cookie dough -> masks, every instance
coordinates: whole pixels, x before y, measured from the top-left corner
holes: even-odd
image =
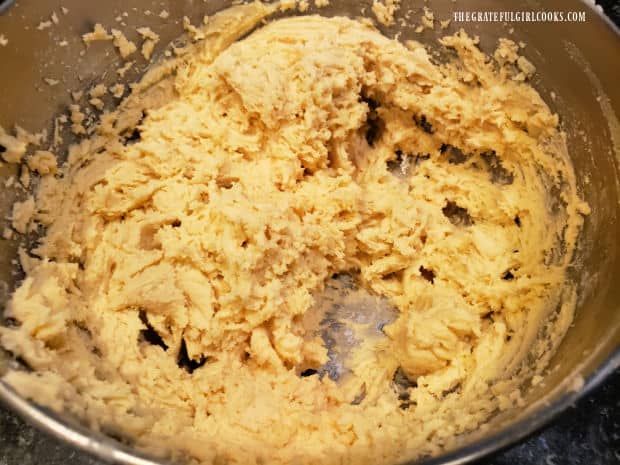
[[[11,324],[0,329],[0,344],[30,365],[32,372],[9,371],[3,378],[22,394],[83,419],[92,427],[126,437],[151,454],[170,454],[196,463],[385,464],[439,453],[454,444],[456,436],[478,428],[499,410],[519,406],[521,381],[540,371],[570,323],[576,294],[566,275],[587,206],[580,200],[559,121],[532,87],[518,79],[517,56],[495,63],[478,49],[476,41],[463,32],[442,39],[442,46],[453,50],[453,60],[437,65],[419,43],[402,44],[387,38],[367,24],[342,17],[303,16],[272,21],[239,41],[275,8],[257,3],[233,8],[210,18],[204,38],[146,75],[115,113],[104,114],[95,134],[70,148],[61,176],[42,176],[32,218],[47,229],[39,244],[21,258],[26,275],[6,309]],[[327,282],[334,273],[350,273],[366,291],[387,300],[399,313],[380,335],[366,338],[351,354],[350,374],[334,381],[318,372],[329,356],[323,340],[304,329]],[[522,363],[534,351],[538,365]]]

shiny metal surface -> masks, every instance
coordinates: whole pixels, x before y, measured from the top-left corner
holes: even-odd
[[[0,0],[0,13],[2,13],[9,9],[14,3],[14,0]]]
[[[439,33],[453,32],[461,27],[480,36],[483,50],[492,51],[499,36],[526,42],[525,56],[536,65],[538,72],[533,84],[561,119],[582,192],[594,212],[587,218],[579,249],[571,273],[579,284],[578,308],[574,323],[553,359],[545,383],[529,389],[526,394],[527,408],[506,412],[492,419],[487,432],[474,432],[462,438],[458,448],[423,463],[430,464],[462,464],[507,445],[539,428],[601,381],[620,364],[620,253],[618,249],[620,234],[620,87],[617,82],[620,71],[620,35],[617,29],[588,4],[575,0],[473,0],[466,2],[427,2],[439,20],[451,17],[454,10],[483,11],[528,10],[587,11],[586,23],[454,23],[445,31],[426,31],[421,34],[414,33],[424,1],[403,1],[404,8],[415,7],[414,22],[404,27],[382,28],[389,36],[399,32],[401,41],[412,38],[433,46]],[[109,26],[117,24],[115,18],[124,12],[130,39],[136,26],[149,26],[162,36],[159,52],[165,43],[177,37],[183,31],[177,20],[187,15],[196,25],[205,13],[211,14],[229,3],[224,1],[203,2],[187,0],[85,2],[78,0],[22,0],[0,17],[0,32],[9,39],[9,45],[0,48],[0,61],[3,71],[0,76],[0,123],[7,128],[16,123],[31,131],[50,126],[51,119],[71,101],[67,90],[84,89],[102,78],[112,83],[115,79],[113,68],[119,58],[104,45],[94,44],[84,56],[78,55],[84,48],[79,35],[91,30],[95,21]],[[0,400],[35,425],[106,460],[130,465],[152,465],[164,463],[135,454],[130,447],[87,429],[75,419],[61,418],[21,398],[0,381]],[[0,245],[0,278],[7,286],[0,286],[0,301],[4,303],[19,277],[13,273],[18,242],[1,240]],[[356,15],[370,11],[370,2],[332,0],[331,5],[320,13]],[[0,183],[0,213],[6,217],[14,200],[25,193]],[[48,20],[53,10],[60,16],[60,24],[42,31],[35,29],[39,21]],[[16,167],[3,164],[0,168],[0,179],[17,173]],[[135,80],[146,67],[146,62],[138,60],[130,80]],[[50,88],[42,80],[47,77],[61,79],[61,84]],[[156,14],[163,9],[170,11],[170,19],[164,22]],[[59,15],[61,5],[69,9],[68,15]],[[68,47],[58,47],[57,43],[63,39],[69,42]],[[0,374],[7,363],[0,354]],[[144,15],[148,8],[154,14]]]

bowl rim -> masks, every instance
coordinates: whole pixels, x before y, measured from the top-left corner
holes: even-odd
[[[616,369],[620,368],[620,347],[617,347],[611,354],[588,378],[580,390],[566,392],[547,406],[536,411],[508,427],[465,446],[460,447],[443,455],[427,459],[420,462],[408,462],[409,464],[424,465],[461,465],[502,450],[523,440],[548,424],[574,404],[603,383]]]
[[[419,461],[404,463],[423,465],[461,465],[499,451],[522,440],[542,428],[599,385],[617,369],[620,368],[620,347],[617,347],[605,361],[592,373],[579,390],[566,392],[547,406],[536,411],[508,427],[465,446],[460,447],[439,456]],[[79,424],[68,421],[52,411],[22,397],[2,380],[0,380],[0,402],[5,404],[10,410],[35,427],[52,436],[106,461],[127,465],[169,465],[169,461],[149,457],[130,447],[100,433],[96,433]]]

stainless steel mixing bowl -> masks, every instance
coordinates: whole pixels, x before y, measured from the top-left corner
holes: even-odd
[[[408,25],[382,29],[389,35],[400,33],[399,40],[413,38],[435,46],[437,36],[461,27],[480,36],[482,49],[491,51],[499,37],[507,36],[527,44],[523,54],[538,67],[533,84],[561,119],[579,181],[579,188],[594,211],[587,218],[571,275],[579,284],[578,307],[574,323],[551,362],[545,382],[527,389],[525,408],[505,412],[492,418],[487,429],[473,432],[461,438],[456,448],[426,462],[430,464],[456,464],[466,462],[512,443],[539,428],[600,382],[620,364],[620,250],[620,126],[618,119],[620,104],[620,36],[618,30],[589,4],[574,0],[485,0],[428,2],[438,19],[451,18],[454,11],[577,11],[586,13],[586,22],[538,23],[526,22],[504,23],[478,22],[452,23],[447,31],[427,31],[417,35],[413,30],[419,22],[423,1],[402,1],[404,11],[411,8],[417,12]],[[150,26],[162,36],[158,50],[181,33],[180,18],[186,15],[197,25],[205,13],[211,14],[230,3],[216,0],[208,2],[186,0],[85,2],[81,0],[21,0],[0,17],[0,31],[10,42],[0,49],[0,124],[7,128],[16,123],[30,130],[51,129],[51,119],[71,102],[67,90],[85,89],[102,79],[113,82],[118,58],[108,47],[93,45],[85,55],[80,35],[91,30],[96,21],[108,26],[117,25],[135,39],[135,26]],[[56,415],[21,398],[0,381],[0,399],[16,412],[38,427],[104,459],[125,464],[153,464],[161,462],[141,455],[116,440],[88,430],[75,419]],[[0,239],[0,302],[5,302],[19,277],[14,274],[18,242]],[[321,14],[369,15],[371,2],[332,0],[331,5],[321,10]],[[12,202],[24,193],[8,187],[2,181],[0,200],[1,217],[8,217]],[[54,10],[60,21],[45,30],[37,30],[37,24],[50,18]],[[146,67],[146,62],[138,60],[136,68],[125,77],[134,81]],[[18,172],[15,166],[1,164],[0,177],[5,178]],[[59,79],[60,83],[52,88],[45,84],[44,78]],[[170,12],[170,18],[164,21],[157,15],[163,8]],[[0,373],[12,362],[0,359]],[[61,6],[70,10],[66,15],[61,12]],[[120,15],[125,26],[114,20]],[[65,39],[68,46],[58,46]]]

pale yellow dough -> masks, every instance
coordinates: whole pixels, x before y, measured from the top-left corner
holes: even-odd
[[[204,38],[148,74],[116,112],[103,115],[95,136],[71,148],[61,177],[43,176],[37,193],[34,220],[48,228],[41,242],[23,262],[27,276],[11,300],[6,314],[19,324],[0,329],[0,344],[27,362],[34,372],[10,372],[3,378],[26,396],[86,419],[92,427],[125,435],[150,453],[170,453],[197,463],[384,464],[441,452],[460,434],[477,428],[496,412],[520,403],[519,378],[540,370],[570,323],[575,299],[566,272],[587,206],[579,199],[559,122],[534,89],[519,79],[518,57],[503,52],[501,66],[493,65],[464,33],[442,39],[443,45],[457,50],[458,60],[437,66],[420,44],[403,45],[352,19],[305,16],[271,22],[240,41],[236,41],[275,8],[254,3],[211,17]],[[357,273],[362,287],[391,301],[400,316],[383,330],[387,336],[365,341],[352,356],[352,374],[340,381],[298,374],[327,361],[322,341],[305,333],[302,323],[327,279],[337,272]],[[397,370],[411,381],[405,391],[391,382]],[[537,367],[521,364],[531,349],[541,358]],[[534,343],[548,321],[545,344]],[[196,363],[176,364],[183,351]]]

